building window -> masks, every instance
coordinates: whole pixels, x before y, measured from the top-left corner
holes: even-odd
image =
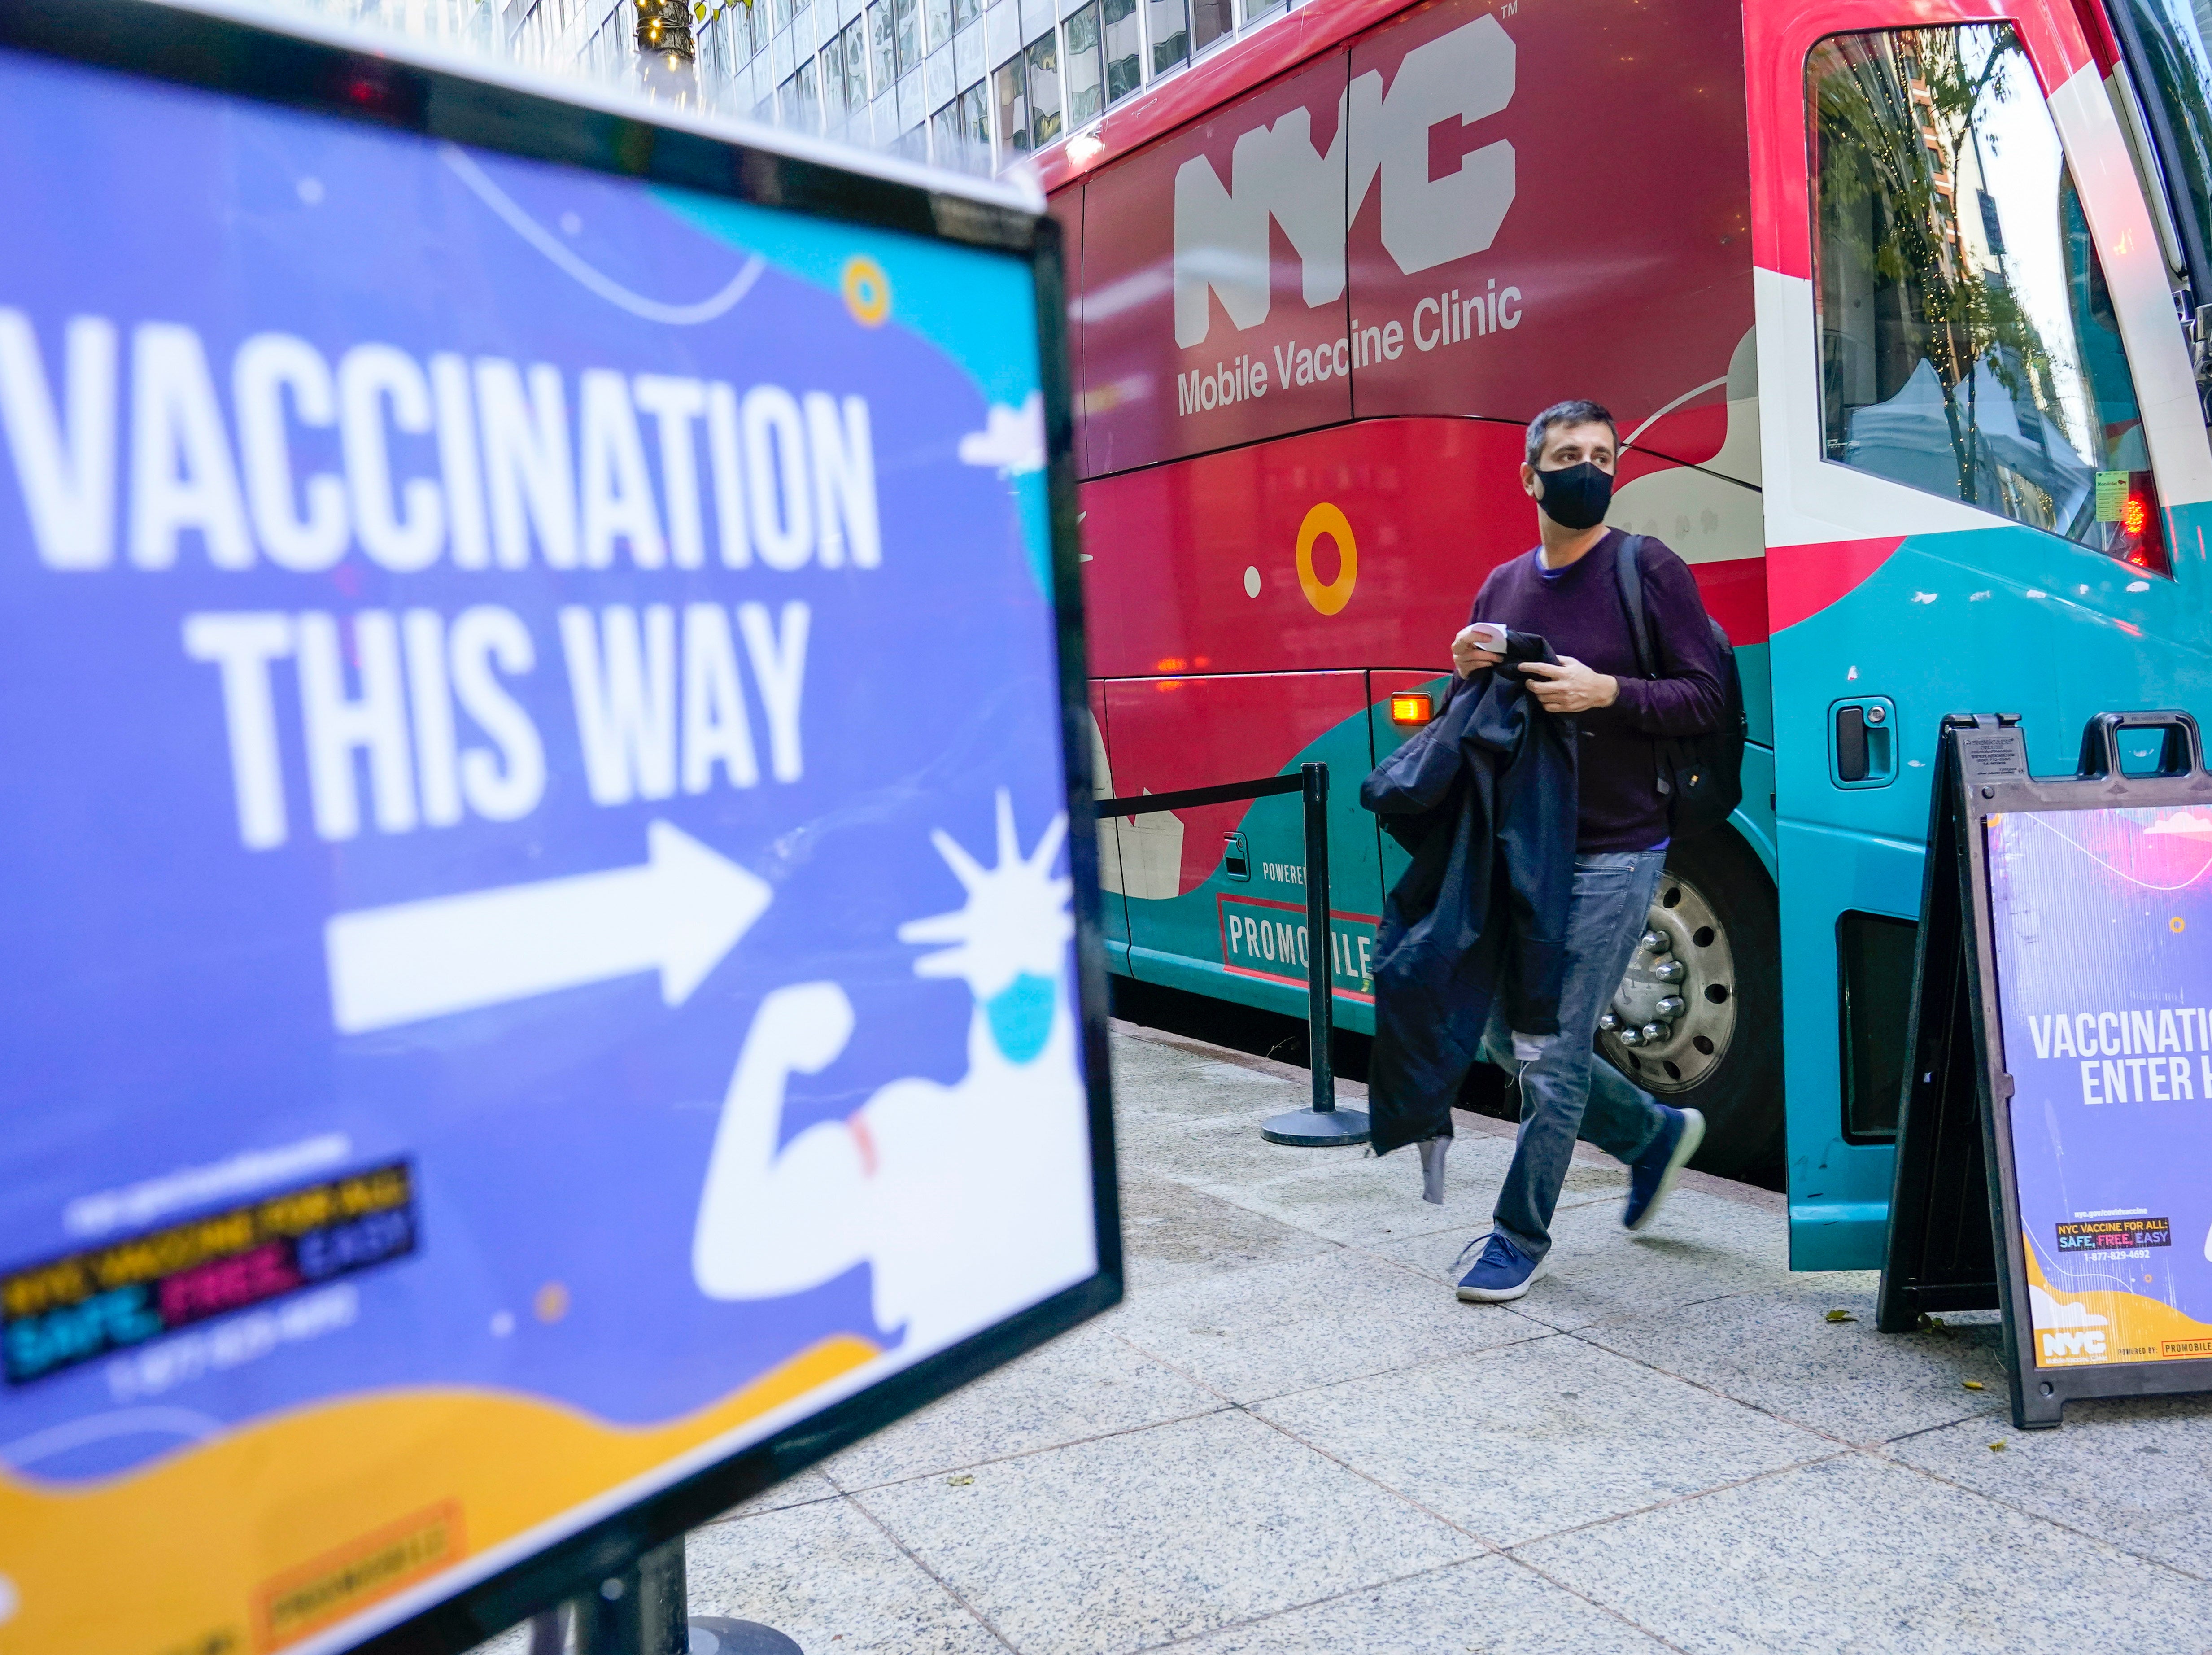
[[[988,98],[984,83],[979,81],[963,92],[960,101],[961,119],[963,135],[979,157],[988,157],[990,152],[990,131]]]
[[[927,0],[926,12],[927,24],[926,51],[933,52],[949,42],[953,25],[952,19],[951,0]]]
[[[1234,21],[1231,0],[1191,0],[1191,49],[1194,53],[1203,51],[1217,41],[1233,33]]]
[[[1152,43],[1152,71],[1155,76],[1188,60],[1191,50],[1188,9],[1189,0],[1147,0],[1147,21]]]
[[[1060,137],[1063,125],[1056,33],[1048,30],[1030,44],[1025,52],[1025,88],[1030,113],[1029,135],[1030,149],[1041,148]]]
[[[809,131],[821,131],[821,114],[815,60],[810,57],[781,89],[780,101],[784,125]]]
[[[718,17],[709,19],[699,30],[696,37],[699,76],[702,86],[717,85],[727,80],[732,73],[731,52],[731,33],[735,20],[726,21]]]
[[[1142,46],[1137,0],[1102,0],[1102,10],[1107,103],[1113,104],[1139,88],[1142,82]]]
[[[930,123],[933,155],[938,164],[970,171],[988,172],[991,153],[987,94],[984,83],[978,81],[937,112]]]
[[[976,21],[981,15],[981,0],[952,0],[951,11],[953,28],[957,31]]]
[[[861,25],[858,21],[831,39],[822,54],[822,90],[824,105],[833,119],[865,106],[867,99],[864,42]]]
[[[921,58],[919,0],[892,0],[897,58],[897,72],[902,76],[914,71],[920,64]]]
[[[1070,128],[1080,127],[1096,118],[1103,108],[1103,76],[1099,26],[1100,0],[1093,0],[1066,18],[1066,76],[1067,117]]]
[[[963,169],[966,165],[958,101],[957,98],[937,111],[930,119],[930,136],[933,157],[939,166]]]
[[[998,127],[1002,160],[1013,153],[1026,151],[1031,148],[1029,129],[1029,110],[1025,91],[1024,56],[1018,52],[994,71],[994,80],[998,107]]]
[[[887,93],[896,82],[899,71],[891,9],[893,0],[878,0],[866,8],[866,19],[871,49],[875,95],[881,96]]]

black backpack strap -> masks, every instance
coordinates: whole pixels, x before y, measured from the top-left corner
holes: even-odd
[[[1634,534],[1623,535],[1617,551],[1617,575],[1639,673],[1648,678],[1655,676],[1653,656],[1645,619],[1638,557],[1644,537]]]
[[[1618,547],[1616,570],[1638,671],[1647,679],[1657,677],[1645,616],[1638,557],[1645,537],[1626,533]],[[1656,791],[1663,798],[1673,794],[1674,786],[1668,759],[1668,742],[1653,741]]]

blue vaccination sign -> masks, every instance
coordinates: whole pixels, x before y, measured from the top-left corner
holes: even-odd
[[[1101,1246],[1077,971],[1036,278],[1028,255],[767,206],[0,49],[0,154],[50,160],[0,173],[0,709],[10,805],[0,816],[0,1642],[31,1652],[336,1649],[1100,1274]]]

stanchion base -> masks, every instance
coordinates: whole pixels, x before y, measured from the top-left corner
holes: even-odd
[[[690,1620],[690,1655],[804,1655],[800,1646],[789,1636],[760,1623],[720,1617],[694,1617]]]
[[[1268,1142],[1296,1147],[1325,1147],[1354,1145],[1368,1141],[1370,1135],[1369,1117],[1365,1112],[1339,1108],[1327,1112],[1308,1109],[1282,1113],[1264,1122],[1261,1136]]]

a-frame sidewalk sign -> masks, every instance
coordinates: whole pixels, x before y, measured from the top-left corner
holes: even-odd
[[[2085,728],[2076,776],[2033,777],[2016,715],[1952,715],[1939,739],[1891,1214],[1876,1323],[1883,1332],[1912,1331],[1935,1312],[2001,1307],[2014,1426],[2055,1427],[2069,1400],[2212,1390],[2212,789],[2197,721],[2185,711],[2100,713]]]

